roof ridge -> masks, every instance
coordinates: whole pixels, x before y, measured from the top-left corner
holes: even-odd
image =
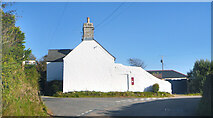
[[[175,72],[176,72],[185,76],[188,76],[184,74],[174,70],[171,70]]]
[[[50,50],[74,50],[72,49],[47,49]]]
[[[145,70],[148,71],[175,71],[173,70]]]

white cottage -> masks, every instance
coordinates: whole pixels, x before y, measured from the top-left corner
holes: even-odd
[[[94,28],[88,17],[87,22],[88,23],[84,23],[83,28],[83,33],[82,42],[75,48],[73,50],[69,49],[49,50],[47,58],[47,81],[58,80],[63,80],[63,92],[80,91],[103,91],[101,92],[118,91],[122,92],[129,91],[140,92],[149,91],[154,83],[158,83],[160,87],[159,91],[167,92],[171,93],[171,84],[167,81],[161,80],[155,77],[140,67],[128,66],[123,65],[115,63],[115,57],[112,55],[102,46],[94,39]]]

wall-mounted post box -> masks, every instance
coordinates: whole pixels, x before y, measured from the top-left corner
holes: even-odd
[[[131,84],[134,85],[134,77],[131,77]]]

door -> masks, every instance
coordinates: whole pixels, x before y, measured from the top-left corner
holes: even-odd
[[[127,74],[127,91],[129,91],[129,74]]]

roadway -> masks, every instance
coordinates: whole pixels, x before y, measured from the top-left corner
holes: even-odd
[[[198,107],[199,99],[200,101],[201,96],[182,96],[166,98],[63,98],[47,97],[43,96],[42,98],[46,106],[53,112],[54,116],[197,116],[196,111]]]

